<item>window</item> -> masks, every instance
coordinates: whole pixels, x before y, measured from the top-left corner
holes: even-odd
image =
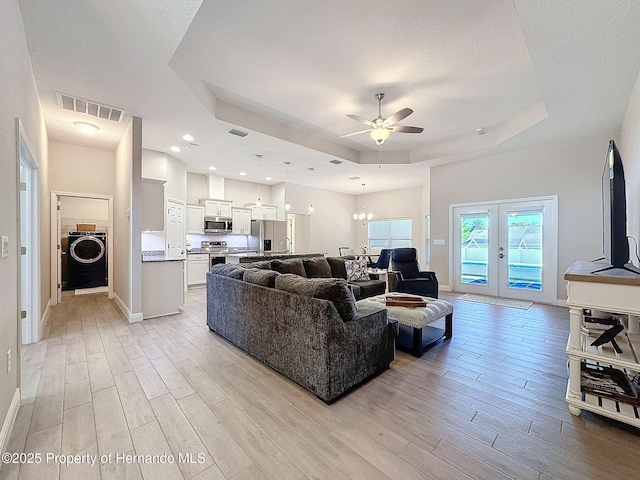
[[[369,250],[374,247],[390,248],[407,247],[412,247],[412,219],[397,219],[395,220],[373,220],[368,222],[368,238]]]

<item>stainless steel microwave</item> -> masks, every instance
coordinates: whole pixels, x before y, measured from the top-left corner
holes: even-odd
[[[205,217],[204,232],[207,233],[230,233],[232,230],[232,221],[229,219],[223,219],[215,217]]]

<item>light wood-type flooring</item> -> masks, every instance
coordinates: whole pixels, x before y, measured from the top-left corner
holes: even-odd
[[[640,479],[640,435],[637,429],[585,412],[579,417],[571,416],[564,401],[567,373],[565,349],[568,331],[568,312],[565,308],[537,305],[524,310],[459,301],[454,293],[441,296],[454,303],[454,337],[438,344],[418,359],[399,351],[390,368],[330,406],[208,330],[205,321],[205,289],[189,290],[182,313],[129,325],[105,294],[65,295],[63,303],[54,307],[42,341],[22,349],[22,403],[10,440],[8,452],[40,453],[41,463],[5,464],[0,471],[0,479],[183,479],[404,479]],[[68,466],[64,462],[61,456],[77,456]],[[97,455],[95,466],[85,462]]]

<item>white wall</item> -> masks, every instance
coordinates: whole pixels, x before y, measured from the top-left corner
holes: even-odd
[[[187,172],[187,180],[186,202],[189,204],[198,204],[200,198],[207,198],[209,194],[208,179],[207,175],[189,172]]]
[[[640,75],[639,75],[629,102],[622,129],[619,150],[624,163],[625,172],[627,203],[627,218],[628,222],[627,235],[634,237],[636,241],[630,243],[631,250],[630,255],[635,265],[639,266],[639,260],[634,252],[640,239]]]
[[[176,200],[187,201],[187,178],[186,165],[173,157],[165,153],[146,149],[142,149],[142,178],[160,180],[165,182],[165,196]]]
[[[411,218],[412,222],[412,245],[418,250],[418,258],[423,268],[427,268],[425,249],[425,232],[424,228],[425,220],[425,215],[428,215],[428,205],[425,199],[424,191],[429,191],[429,185],[415,187],[368,194],[359,195],[356,199],[357,208],[351,213],[361,213],[363,204],[366,208],[366,212],[374,215],[373,220],[381,220]],[[368,245],[368,226],[352,219],[356,233],[356,240],[354,245],[356,249],[361,245]]]
[[[601,176],[609,141],[614,136],[605,133],[553,144],[548,144],[528,150],[512,152],[483,159],[440,166],[431,168],[431,239],[446,239],[446,246],[431,246],[431,269],[436,271],[442,285],[451,285],[449,266],[449,205],[455,204],[551,195],[558,194],[558,233],[557,298],[566,299],[564,272],[574,261],[594,259],[602,256]]]
[[[51,190],[55,191],[113,196],[115,189],[115,152],[59,142],[51,142],[49,147],[50,169],[50,184]]]
[[[142,221],[141,194],[142,162],[141,133],[141,119],[134,117],[128,126],[115,152],[116,165],[115,171],[114,220],[114,250],[113,266],[114,276],[113,288],[117,303],[131,321],[142,320],[141,281],[141,239]]]
[[[18,385],[20,352],[18,329],[18,272],[17,185],[18,173],[17,169],[16,118],[21,120],[37,161],[38,175],[39,215],[41,298],[40,314],[44,314],[48,305],[50,288],[49,275],[50,262],[49,245],[50,240],[49,227],[48,140],[31,65],[19,4],[14,0],[6,0],[0,5],[0,30],[2,37],[0,44],[0,129],[0,202],[0,235],[9,237],[9,257],[0,260],[0,353],[0,429],[11,420],[7,415]],[[6,353],[12,351],[13,366],[7,374]]]
[[[248,182],[225,178],[224,181],[224,200],[232,201],[234,207],[244,207],[245,204],[252,203],[256,203],[259,193],[263,204],[272,205],[272,199],[271,186],[262,184],[259,187],[259,183]]]

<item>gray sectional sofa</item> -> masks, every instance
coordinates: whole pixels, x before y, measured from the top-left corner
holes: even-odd
[[[229,264],[215,265],[207,275],[207,325],[212,330],[329,403],[334,401],[344,393],[378,372],[387,368],[394,358],[396,336],[398,332],[397,322],[388,320],[386,310],[373,307],[358,309],[345,279],[328,277],[308,277],[315,267],[327,268],[323,261],[306,262],[305,277],[291,271],[305,266],[305,262],[279,261],[274,260],[249,264],[233,265]]]

